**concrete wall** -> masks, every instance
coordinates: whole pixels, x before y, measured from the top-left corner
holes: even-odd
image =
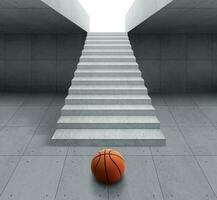
[[[85,34],[59,34],[61,35],[53,34],[48,35],[38,34],[0,34],[0,91],[25,91],[40,92],[47,91],[45,92],[67,91],[80,56],[86,36]]]
[[[162,93],[169,92],[175,93],[184,92],[208,92],[217,91],[217,34],[185,34],[163,35],[151,34],[147,35],[143,34],[130,34],[130,38],[133,49],[141,70],[147,86],[150,92]]]
[[[42,1],[55,10],[61,14],[86,31],[89,31],[89,17],[87,13],[81,5],[78,0],[42,0]]]
[[[161,9],[168,4],[174,0],[135,0],[133,4],[129,10],[126,15],[125,24],[126,30],[127,32],[131,30],[138,25],[157,12]]]

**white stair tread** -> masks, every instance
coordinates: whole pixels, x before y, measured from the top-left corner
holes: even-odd
[[[135,56],[129,55],[83,55],[79,58],[135,58]]]
[[[96,139],[97,140],[165,140],[165,138],[161,131],[162,130],[156,129],[57,129],[52,139],[61,139],[86,140],[92,140]]]
[[[64,110],[155,110],[153,106],[151,105],[66,105],[61,109]]]
[[[114,73],[112,72],[117,73],[141,73],[141,71],[137,69],[131,70],[126,70],[128,69],[124,70],[120,70],[120,69],[115,70],[111,70],[95,69],[96,70],[92,69],[91,70],[87,69],[83,70],[85,69],[82,70],[78,69],[77,68],[76,73]]]
[[[63,123],[64,124],[74,124],[72,123],[80,124],[84,124],[82,123],[89,124],[93,124],[91,123],[98,124],[116,124],[120,123],[125,124],[141,124],[139,123],[146,124],[158,124],[160,123],[157,117],[153,116],[61,116],[58,121],[57,123],[59,124]]]
[[[72,99],[149,99],[151,98],[147,95],[69,95],[65,98],[69,100]]]
[[[94,42],[109,42],[107,41],[111,42],[109,41],[117,43],[115,42],[119,43],[117,42],[124,42],[122,41],[127,42],[129,42],[129,39],[116,39],[110,40],[102,39],[98,40],[97,38],[89,40],[88,37],[85,42],[91,42],[89,41]]]
[[[118,65],[118,66],[121,65],[131,65],[136,66],[134,65],[138,66],[139,65],[135,62],[80,62],[79,61],[78,66],[81,65],[115,65],[113,66]]]
[[[86,49],[82,51],[85,52],[95,52],[96,53],[101,52],[105,52],[106,54],[106,52],[110,53],[113,52],[111,53],[115,52],[113,53],[123,52],[127,52],[132,53],[133,51],[129,49],[130,50],[120,49],[113,49],[115,50],[107,49],[99,50],[95,49],[89,50],[91,49]]]
[[[136,78],[138,77],[133,78],[135,77],[76,77],[72,79],[74,80],[72,81],[144,81],[143,78],[140,77]]]
[[[72,89],[82,89],[80,90],[85,89],[101,89],[99,90],[106,89],[104,90],[109,89],[115,90],[123,89],[127,89],[125,90],[131,89],[129,90],[138,89],[146,89],[146,87],[145,86],[135,85],[137,86],[132,85],[122,86],[124,85],[111,86],[113,85],[104,86],[104,85],[84,86],[80,85],[82,86],[73,85],[69,88]]]
[[[87,38],[105,38],[103,37],[108,38],[117,38],[115,37],[120,38],[128,38],[128,37],[127,33],[125,33],[121,35],[122,34],[116,35],[109,34],[111,35],[107,34],[94,34],[88,33],[87,36]]]
[[[90,32],[86,35],[89,36],[127,36],[128,35],[127,32]]]
[[[114,43],[110,44],[85,44],[84,47],[93,47],[91,46],[95,47],[98,46],[102,47],[106,46],[113,47],[119,46],[118,47],[120,46],[121,48],[121,46],[126,47],[130,47],[131,49],[131,45],[130,44],[126,44],[118,43],[120,44],[116,43],[112,44]]]

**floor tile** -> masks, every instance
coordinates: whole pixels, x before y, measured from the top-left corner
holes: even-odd
[[[216,195],[217,195],[217,166],[216,168],[217,164],[217,156],[197,156],[197,159],[205,174],[208,180],[208,181],[210,184]]]
[[[215,93],[213,94],[193,94],[192,97],[195,102],[198,106],[217,106],[217,94]]]
[[[4,127],[0,132],[0,155],[22,155],[26,147],[34,134],[35,128],[25,127]]]
[[[175,127],[164,127],[162,128],[161,128],[166,138],[166,145],[161,147],[151,147],[152,155],[192,155],[191,151],[185,141],[182,135],[179,130]]]
[[[2,193],[13,172],[16,167],[16,166],[19,161],[20,157],[18,156],[0,156],[0,181],[1,179],[0,184],[0,194]]]
[[[197,127],[206,126],[212,126],[212,125],[208,120],[202,113],[200,109],[196,107],[184,106],[181,106],[177,107],[171,107],[171,112],[179,126],[192,127],[194,127],[199,126]]]
[[[63,146],[55,145],[55,143],[51,139],[55,129],[51,128],[41,127],[43,128],[38,128],[31,141],[26,150],[24,154],[27,155],[66,155],[67,153],[68,148],[67,146]]]
[[[11,126],[28,126],[33,127],[33,126],[37,127],[38,126],[40,122],[42,117],[47,109],[47,107],[33,106],[25,106],[20,108],[9,122],[8,125]]]
[[[65,103],[65,99],[67,95],[68,94],[62,93],[58,94],[55,94],[51,103],[52,106],[63,106]]]
[[[53,100],[53,96],[50,94],[39,94],[41,93],[37,94],[38,93],[34,94],[31,94],[26,97],[22,105],[25,106],[49,106]]]
[[[5,199],[16,200],[42,200],[40,199],[54,200],[55,195],[58,185],[59,180],[61,173],[64,161],[65,156],[49,156],[51,157],[45,156],[24,156],[21,160],[12,177],[10,181],[4,191],[1,197],[1,200],[7,200]]]
[[[87,146],[85,147],[69,147],[69,150],[68,155],[87,155],[92,156],[99,151],[105,148],[109,148],[111,147],[99,147]],[[120,152],[121,154],[126,155],[151,155],[149,147],[112,147],[110,148],[114,149]]]
[[[165,101],[168,106],[196,106],[196,105],[192,97],[190,96],[192,95],[184,94],[166,94],[168,95],[163,95],[163,97]]]
[[[155,106],[156,111],[156,115],[158,118],[160,122],[161,126],[161,127],[168,126],[176,126],[176,123],[174,119],[167,106]]]
[[[134,147],[127,146],[123,147],[112,147],[112,148],[117,150],[118,151],[122,154],[128,156],[133,155],[131,156],[135,155],[139,156],[144,155],[151,155],[150,148],[148,147],[140,147],[142,146]]]
[[[86,200],[84,199],[93,200],[106,200],[108,199],[107,188],[105,185],[100,184],[95,181],[91,173],[90,169],[90,165],[91,157],[85,156],[67,156],[67,157],[60,182],[58,190],[56,199],[54,200],[66,200],[70,199],[74,200]]]
[[[125,158],[126,162],[126,172],[125,176],[121,182],[113,186],[109,187],[109,199],[112,200],[135,200],[148,199],[163,200],[162,195],[153,163],[151,156],[128,156]]]
[[[43,117],[40,123],[40,126],[43,127],[56,127],[57,121],[59,119],[61,111],[62,106],[50,106]]]
[[[181,130],[184,136],[186,141],[190,146],[192,150],[195,155],[217,155],[217,131],[215,128],[211,127],[196,127],[192,128],[181,128]]]
[[[18,106],[22,105],[27,95],[28,94],[16,93],[1,93],[0,96],[0,106]]]
[[[213,124],[213,125],[217,127],[217,106],[204,106],[200,107],[200,108],[205,115]]]
[[[157,169],[158,175],[163,193],[164,195],[164,199],[169,200],[182,200],[186,199],[191,200],[202,200],[207,199],[212,200],[216,200],[215,194],[210,187],[200,168],[194,158],[190,156],[158,156],[154,158],[155,164]]]
[[[0,126],[2,126],[6,125],[6,124],[12,117],[18,109],[20,107],[16,106],[0,106]]]
[[[167,106],[167,105],[162,96],[163,95],[157,94],[150,94],[151,100],[152,100],[152,104],[155,106]]]
[[[93,156],[99,151],[107,147],[102,147],[96,146],[98,147],[90,146],[72,146],[70,147],[69,148],[68,155],[72,155],[77,156],[82,155]]]

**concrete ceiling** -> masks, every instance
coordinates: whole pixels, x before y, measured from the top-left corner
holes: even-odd
[[[0,0],[0,33],[77,33],[84,32],[83,30],[66,18],[39,0]]]
[[[155,14],[145,21],[132,30],[131,33],[196,33],[217,33],[217,0],[174,0],[174,1]]]

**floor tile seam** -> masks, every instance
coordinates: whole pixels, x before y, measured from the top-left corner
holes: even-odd
[[[18,156],[27,157],[63,157],[66,155],[56,155],[52,154],[54,155],[46,154],[41,155],[39,154],[35,155],[27,154],[23,155],[13,154],[0,154],[0,157],[20,157]]]
[[[47,107],[51,105],[51,104],[54,100],[54,97],[52,97],[50,101],[47,105],[39,105],[41,104],[37,105],[36,104],[30,105],[32,104],[28,105],[29,104],[25,105],[25,100],[28,98],[24,99],[24,100],[21,105],[21,106],[26,107],[30,106],[28,107],[42,106],[40,107],[44,106]],[[32,95],[34,93],[27,93],[28,95]]]
[[[1,197],[8,185],[14,174],[20,163],[23,156],[21,155],[17,157],[19,157],[19,159],[15,166],[8,179],[4,187],[3,188],[1,193],[0,194],[0,199]]]
[[[196,156],[194,156],[194,158],[197,164],[200,169],[200,170],[202,173],[209,186],[216,198],[217,200],[217,194],[213,188],[210,182],[209,181],[209,180],[206,174],[200,164]]]
[[[217,195],[214,191],[211,185],[208,180],[208,179],[200,165],[196,157],[196,155],[195,155],[193,150],[189,143],[187,141],[180,127],[179,128],[179,124],[177,127],[180,132],[181,133],[186,144],[192,153],[192,158],[196,161],[197,165],[199,168],[205,179],[209,186],[216,198],[217,198]]]
[[[164,104],[164,105],[154,105],[157,106],[165,106],[165,105],[168,106],[168,104],[165,100],[163,96],[163,95],[160,94],[160,98],[161,98]],[[150,96],[151,100],[155,98],[153,98],[151,96],[151,95],[148,96]],[[152,100],[151,103],[153,106],[153,102]]]
[[[46,113],[48,109],[48,106],[47,108],[44,112],[40,119],[38,124],[35,129],[33,134],[30,139],[24,150],[22,155],[25,155],[26,152],[33,139],[37,132],[40,127],[40,125],[42,121],[42,120]]]
[[[193,100],[197,106],[198,107],[202,106],[196,102],[195,99],[191,93],[191,96]],[[205,94],[203,93],[201,93],[201,94]],[[216,105],[217,107],[217,104]],[[199,93],[199,94],[200,94],[200,93]]]
[[[180,126],[176,120],[174,115],[170,109],[169,108],[169,113],[170,111],[171,115],[177,126],[177,128],[181,135],[185,143],[188,147],[193,156],[194,156],[194,154],[193,150],[186,140],[186,139],[181,129],[182,125],[180,128]]]
[[[200,112],[209,122],[212,126],[214,128],[217,130],[217,125],[214,124],[209,118],[202,110],[199,106]]]
[[[163,200],[167,200],[166,199],[164,195],[162,186],[160,180],[156,165],[155,160],[154,162],[154,158],[155,157],[151,156],[154,169],[154,170],[156,174],[156,176],[159,186]]]
[[[56,200],[60,185],[64,170],[66,162],[68,156],[67,156],[69,149],[70,148],[68,148],[64,159],[61,171],[59,177],[58,183],[56,189],[55,195],[53,200]]]
[[[15,115],[17,112],[18,114],[18,112],[21,108],[23,106],[19,105],[21,106],[18,106],[16,110],[12,115],[7,121],[5,124],[6,127]]]
[[[29,107],[49,107],[51,105],[40,105],[42,104],[38,105],[34,104],[35,105],[23,105],[20,107],[26,107],[24,108]]]
[[[24,99],[20,99],[23,101],[19,104],[9,104],[11,105],[5,104],[1,104],[0,102],[0,106],[18,106],[18,107],[22,106],[23,103],[25,98],[22,98]],[[4,93],[3,91],[2,95],[3,93],[3,97],[6,96],[8,96],[10,94],[14,94],[14,93]],[[16,93],[15,94],[19,94],[20,93]],[[21,93],[24,94],[26,93]]]
[[[176,126],[180,128],[181,127],[191,128],[198,127],[213,127],[213,124],[209,122],[211,121],[209,120],[207,121],[211,124],[209,125],[210,124],[206,125],[199,125],[201,124],[195,125],[182,125],[181,123],[179,124],[176,119],[172,111],[171,107],[168,107],[168,109],[172,117],[176,124]],[[204,117],[204,115],[198,107],[197,107],[199,111],[199,113],[203,115]],[[207,120],[207,117],[206,118]]]
[[[62,155],[58,154],[57,155],[53,154],[27,154],[23,155],[15,154],[0,154],[0,157],[17,157],[21,156],[26,157],[56,157],[54,156],[61,157],[67,156],[70,157],[93,157],[93,155],[79,155],[67,154],[63,155],[62,153]],[[203,155],[197,154],[193,155],[191,154],[187,155],[183,155],[179,154],[181,155],[171,154],[154,154],[152,155],[122,155],[125,157],[152,157],[150,156],[157,157],[159,156],[164,157],[190,157],[194,156],[203,157],[217,157],[217,153],[216,155]]]

